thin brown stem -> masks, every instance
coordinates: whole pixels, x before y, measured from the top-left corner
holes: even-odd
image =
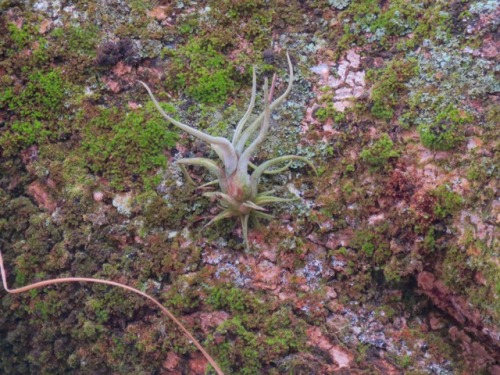
[[[8,288],[6,273],[4,266],[2,254],[0,250],[0,269],[3,286],[8,293],[17,294],[55,284],[75,282],[81,282],[103,284],[118,287],[139,295],[151,301],[180,328],[183,332],[201,352],[219,375],[224,375],[224,374],[215,361],[201,345],[184,326],[171,312],[158,301],[144,292],[129,286],[119,283],[107,280],[90,278],[77,277],[59,278],[47,280],[31,284],[20,288],[12,289]]]

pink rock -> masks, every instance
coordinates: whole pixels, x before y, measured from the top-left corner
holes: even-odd
[[[490,58],[494,58],[498,56],[500,48],[500,43],[494,41],[493,38],[489,38],[483,42],[483,46],[481,48],[481,56],[483,57]]]
[[[482,143],[481,139],[480,139],[476,137],[470,137],[467,143],[467,149],[471,150],[476,148],[481,147]]]
[[[131,72],[132,71],[132,67],[128,65],[126,65],[123,61],[119,61],[115,66],[112,71],[118,76],[120,77]]]
[[[329,299],[333,299],[337,298],[337,293],[333,287],[326,287],[326,297]]]
[[[333,77],[329,77],[328,82],[328,86],[335,89],[339,87],[343,84],[343,83],[344,82],[339,79]]]
[[[148,12],[148,16],[149,16],[156,19],[161,21],[167,18],[167,14],[166,12],[168,8],[165,6],[159,6],[154,8]]]
[[[351,86],[365,86],[365,72],[361,71],[362,72],[349,72],[346,78],[346,83]]]
[[[200,324],[201,328],[205,335],[207,335],[211,332],[212,328],[217,327],[230,317],[229,314],[223,311],[217,311],[209,313],[200,313],[198,316],[200,320]]]
[[[347,109],[345,108],[349,108],[353,106],[353,103],[349,101],[335,101],[333,104],[333,106],[336,111],[343,112]]]
[[[50,212],[53,212],[58,207],[56,202],[47,191],[47,187],[39,181],[36,181],[28,186],[28,193],[33,196],[38,205]]]
[[[432,273],[424,271],[419,274],[417,278],[419,286],[423,288],[425,290],[430,290],[432,289],[434,285],[435,277]]]
[[[358,54],[353,50],[349,50],[346,57],[347,59],[350,63],[351,67],[356,69],[359,68],[360,64],[360,55]]]
[[[334,345],[329,341],[327,337],[322,334],[321,330],[317,327],[311,327],[306,331],[308,338],[308,342],[310,345],[315,346],[324,351],[328,352],[333,361],[338,365],[338,369],[343,368],[349,368],[351,363],[353,359],[353,355],[342,348]]]
[[[48,19],[44,19],[41,23],[40,26],[39,31],[41,34],[45,34],[48,30],[49,31],[52,25],[52,21]]]
[[[108,78],[103,78],[103,81],[112,92],[117,93],[121,90],[121,86],[118,81],[114,81]]]
[[[95,201],[99,202],[103,200],[104,198],[104,193],[100,191],[97,191],[93,193],[93,197]]]
[[[180,357],[176,354],[173,352],[169,352],[165,361],[163,362],[162,367],[168,370],[174,370],[178,365],[180,361]]]
[[[432,331],[433,330],[438,330],[444,327],[444,324],[442,320],[434,315],[433,313],[430,317],[429,321],[429,325]]]
[[[353,97],[353,92],[352,88],[348,87],[344,87],[337,89],[335,92],[335,99],[337,100],[341,100],[351,98]]]
[[[349,63],[346,61],[341,61],[338,67],[338,69],[337,71],[340,78],[340,80],[345,81],[346,75],[347,72],[349,67]]]
[[[195,375],[204,375],[206,372],[206,370],[208,362],[204,356],[200,353],[196,353],[192,354],[192,359],[189,360],[188,365],[190,372],[188,373]]]
[[[140,108],[140,105],[137,103],[133,101],[129,101],[128,103],[128,107],[131,109],[135,109],[133,110]]]
[[[374,225],[384,220],[385,219],[385,215],[384,213],[380,213],[380,214],[370,216],[368,219],[369,226],[370,225]]]
[[[292,300],[296,299],[296,294],[292,292],[282,292],[278,294],[278,298],[283,301],[288,300]]]

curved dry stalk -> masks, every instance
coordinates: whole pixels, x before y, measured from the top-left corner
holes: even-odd
[[[154,303],[157,307],[175,323],[200,351],[219,375],[225,375],[215,361],[194,337],[172,313],[158,301],[149,295],[135,288],[119,283],[107,280],[91,278],[77,277],[72,277],[51,279],[35,283],[22,287],[14,289],[9,289],[7,282],[6,271],[4,266],[2,254],[0,250],[0,270],[3,286],[6,291],[11,294],[19,294],[33,289],[37,289],[56,284],[77,282],[78,283],[92,283],[108,285],[118,287],[134,293],[143,297]]]
[[[156,108],[167,121],[197,138],[209,143],[219,156],[224,164],[226,172],[229,175],[235,171],[237,166],[237,157],[233,146],[228,140],[222,137],[214,137],[200,131],[178,121],[168,115],[163,109],[158,102],[147,84],[139,80],[138,82],[145,87]]]

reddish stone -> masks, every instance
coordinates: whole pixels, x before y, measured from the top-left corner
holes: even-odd
[[[107,86],[112,92],[116,93],[120,92],[122,88],[119,82],[111,80],[111,79],[105,77],[102,79]]]
[[[438,330],[444,327],[444,324],[442,320],[434,315],[435,314],[432,314],[429,320],[429,325],[432,331],[433,330]]]
[[[40,25],[39,32],[42,34],[44,34],[51,29],[52,23],[52,21],[48,19],[44,19],[41,23]]]
[[[394,366],[390,364],[390,363],[383,359],[377,359],[375,360],[369,362],[369,363],[374,365],[379,371],[380,374],[391,375],[399,375],[403,373],[403,372],[399,370]]]
[[[323,351],[328,352],[332,359],[337,365],[337,369],[344,368],[349,368],[354,358],[352,354],[348,352],[344,349],[331,343],[326,336],[322,334],[321,330],[317,327],[310,327],[306,332],[308,339],[308,343],[313,346],[317,347]]]
[[[268,261],[263,261],[257,265],[254,269],[253,285],[255,288],[273,290],[277,288],[279,281],[279,277],[282,270],[274,264]]]
[[[167,13],[168,7],[164,6],[159,6],[152,9],[152,10],[148,12],[148,16],[149,16],[156,19],[161,21],[167,18]]]
[[[425,290],[430,290],[432,289],[434,285],[435,277],[432,273],[424,271],[419,274],[417,279],[418,281],[419,286],[421,287]]]
[[[132,67],[130,66],[125,64],[125,63],[121,61],[117,63],[117,64],[113,69],[112,71],[118,76],[120,77],[131,72],[132,71]]]
[[[500,375],[500,366],[494,365],[496,366],[492,366],[489,370],[490,374],[493,375]]]
[[[58,207],[56,202],[47,191],[47,187],[39,181],[36,181],[28,186],[28,194],[32,195],[37,202],[38,206],[42,207],[48,211],[53,212]]]
[[[200,353],[195,353],[191,359],[189,360],[188,365],[190,372],[188,373],[195,375],[204,375],[206,372],[206,370],[208,362],[206,358]]]
[[[173,352],[169,352],[167,355],[167,359],[164,361],[162,365],[163,367],[164,368],[168,370],[174,370],[178,365],[180,361],[180,357],[176,354]]]
[[[211,334],[212,329],[218,326],[230,317],[229,314],[223,311],[217,311],[210,313],[199,313],[200,324],[201,328],[205,335]]]

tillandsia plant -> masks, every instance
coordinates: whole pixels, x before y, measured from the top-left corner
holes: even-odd
[[[158,110],[167,121],[197,138],[210,144],[221,160],[223,165],[219,166],[215,161],[205,158],[197,158],[181,159],[177,162],[185,173],[184,165],[193,165],[206,167],[217,179],[201,186],[218,184],[221,189],[217,192],[205,192],[204,196],[218,200],[222,211],[211,220],[206,226],[223,219],[235,217],[240,218],[245,245],[248,250],[248,226],[250,220],[256,221],[260,218],[269,219],[274,217],[267,213],[266,205],[278,202],[288,202],[296,199],[287,199],[273,196],[274,190],[259,192],[259,182],[264,173],[272,174],[282,172],[290,167],[290,162],[282,168],[270,170],[273,166],[289,161],[298,160],[306,163],[316,172],[314,165],[305,157],[294,155],[281,156],[267,161],[256,167],[250,160],[252,156],[265,139],[269,131],[271,111],[284,101],[291,91],[293,84],[293,68],[289,54],[287,52],[287,60],[289,68],[289,80],[287,90],[273,102],[272,95],[276,76],[273,77],[270,94],[267,77],[264,84],[263,93],[264,110],[251,124],[247,124],[254,108],[256,96],[256,78],[255,65],[253,69],[253,84],[249,107],[237,125],[231,142],[224,137],[214,137],[176,120],[168,115],[162,108],[154,96],[150,88],[143,82],[139,81],[146,89],[154,104]],[[249,168],[254,170],[249,174]]]

